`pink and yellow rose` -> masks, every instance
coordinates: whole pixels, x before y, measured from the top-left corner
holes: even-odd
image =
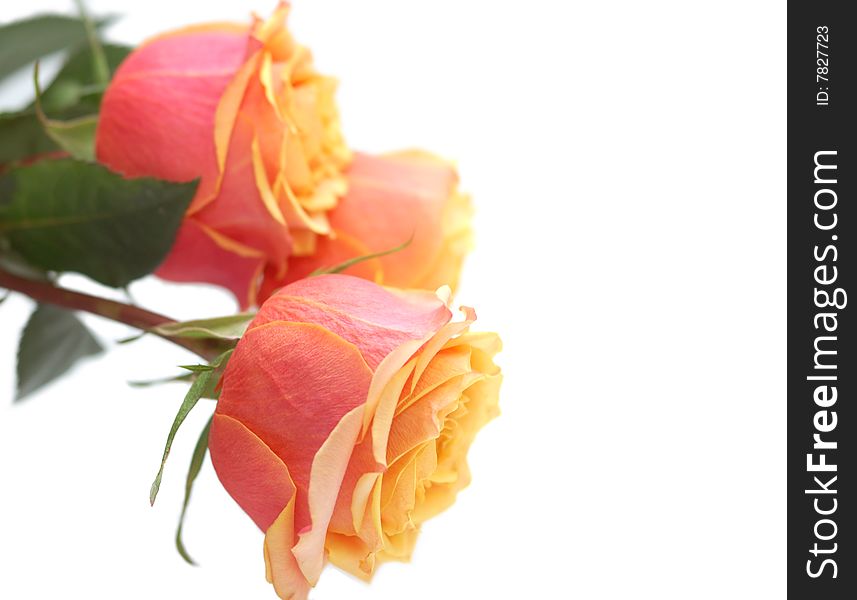
[[[457,189],[457,173],[451,164],[425,153],[412,151],[380,156],[360,154],[353,158],[342,138],[334,97],[335,81],[316,72],[309,51],[296,43],[284,25],[289,6],[283,2],[269,20],[255,19],[251,26],[223,23],[194,26],[161,35],[143,44],[121,65],[103,98],[96,141],[97,160],[128,177],[150,176],[171,181],[201,180],[172,250],[156,274],[173,281],[213,283],[233,291],[243,308],[260,303],[279,287],[321,268],[331,267],[354,257],[388,250],[412,240],[405,250],[356,265],[347,272],[388,285],[433,289],[446,283],[455,288],[462,261],[470,246],[470,203]]]
[[[340,264],[354,257],[379,253],[409,242],[405,249],[356,264],[344,272],[390,286],[432,290],[444,285],[456,288],[463,261],[472,244],[470,224],[472,209],[469,197],[458,191],[458,174],[451,163],[422,151],[405,151],[379,156],[357,153],[346,171],[348,193],[328,216],[332,234],[318,238],[315,253],[292,257],[284,281],[266,280],[267,289],[305,277],[317,269]]]
[[[341,172],[351,158],[342,138],[334,98],[335,81],[316,72],[309,51],[296,43],[284,25],[289,6],[282,3],[272,17],[264,21],[256,19],[250,27],[221,23],[195,26],[161,35],[138,48],[122,64],[104,95],[97,132],[96,151],[99,162],[129,177],[151,176],[172,181],[201,180],[172,252],[157,272],[164,279],[215,283],[233,291],[243,306],[255,304],[263,277],[284,278],[289,257],[313,253],[317,236],[332,232],[326,215],[345,193],[346,181]]]
[[[442,293],[394,291],[356,277],[328,275],[298,281],[281,289],[265,303],[236,348],[223,376],[223,386],[208,442],[214,467],[225,488],[265,533],[264,553],[268,578],[281,598],[303,599],[318,580],[326,560],[359,577],[369,579],[380,562],[409,559],[421,524],[453,503],[458,492],[470,482],[466,453],[477,431],[498,412],[497,403],[501,374],[492,357],[501,349],[497,334],[468,331],[476,316],[472,309],[463,308],[464,320],[454,321]]]

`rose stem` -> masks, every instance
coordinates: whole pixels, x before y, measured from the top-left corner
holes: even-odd
[[[0,288],[4,288],[22,293],[39,302],[47,303],[74,310],[84,311],[146,331],[156,326],[176,322],[167,317],[127,304],[61,288],[48,283],[25,279],[0,269]],[[223,349],[213,340],[182,338],[159,334],[151,332],[194,353],[207,360],[211,360],[220,354]]]

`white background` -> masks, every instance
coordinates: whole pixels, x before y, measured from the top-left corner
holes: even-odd
[[[467,264],[458,301],[478,308],[480,329],[500,331],[504,339],[502,416],[483,431],[470,455],[475,480],[451,510],[426,525],[412,564],[383,566],[370,587],[328,567],[313,599],[630,598],[781,598],[785,596],[785,2],[644,2],[295,0],[291,24],[299,39],[313,48],[319,68],[341,78],[339,101],[350,145],[373,152],[417,145],[456,159],[477,205],[478,245]],[[14,297],[0,308],[0,598],[274,598],[264,578],[262,535],[220,487],[209,463],[200,477],[186,526],[186,543],[202,567],[185,566],[172,545],[190,451],[212,405],[199,408],[180,430],[155,509],[147,506],[148,489],[184,387],[131,390],[125,381],[167,375],[193,358],[157,339],[113,349],[20,405],[12,406],[14,346],[30,305]],[[267,15],[274,0],[204,2],[91,0],[93,11],[125,14],[109,36],[131,43],[173,26],[207,20],[243,20],[252,9]],[[229,313],[234,303],[221,291],[144,280],[131,286],[138,303],[178,318]],[[73,11],[72,0],[3,1],[2,18],[11,20],[44,9]],[[107,344],[130,330],[86,318]]]

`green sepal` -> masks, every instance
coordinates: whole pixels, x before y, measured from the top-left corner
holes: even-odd
[[[185,369],[194,373],[200,373],[204,372],[213,371],[215,367],[209,365],[196,364],[198,365],[179,365],[180,368]]]
[[[41,102],[41,91],[38,81],[39,65],[37,61],[34,68],[35,108],[36,115],[45,132],[60,148],[76,159],[92,162],[95,160],[95,139],[98,122],[98,115],[83,116],[67,120],[50,119],[44,112]]]
[[[232,353],[231,348],[211,361],[212,369],[200,372],[190,387],[178,411],[168,435],[159,469],[150,489],[150,502],[153,506],[157,496],[162,478],[165,465],[170,452],[173,441],[178,430],[183,422],[205,392],[212,384],[216,385],[228,360]]]
[[[196,566],[196,562],[191,558],[184,545],[182,537],[183,530],[183,526],[194,483],[200,472],[207,453],[210,428],[212,423],[213,417],[211,417],[202,431],[193,452],[187,475],[185,489],[185,493],[175,540],[177,549],[182,558],[191,565]]]
[[[355,257],[333,266],[329,267],[323,267],[315,270],[308,276],[311,277],[326,274],[335,274],[340,273],[357,264],[370,260],[381,257],[401,251],[408,247],[413,242],[413,234],[410,239],[398,246],[387,250]]]
[[[92,67],[93,59],[90,47],[83,47],[71,55],[53,81],[41,94],[41,106],[45,113],[60,121],[72,120],[98,113],[105,86],[97,83]],[[62,149],[45,130],[37,114],[35,102],[21,111],[0,114],[0,165],[31,158]],[[131,51],[131,47],[116,45],[104,45],[103,49],[111,74]]]
[[[194,378],[193,372],[179,375],[149,380],[134,380],[128,381],[128,385],[135,388],[145,388],[168,383],[185,382],[193,382]]]
[[[105,86],[99,83],[93,69],[93,56],[91,48],[86,46],[71,54],[53,81],[43,90],[41,98],[42,107],[47,113],[56,115],[60,118],[67,119],[97,113],[99,109]],[[110,73],[114,73],[118,67],[131,51],[131,47],[106,43],[102,47]],[[29,114],[34,115],[35,102],[29,109]]]
[[[84,0],[74,0],[78,8],[79,17],[84,26],[90,50],[92,54],[92,70],[97,83],[105,86],[109,83],[110,77],[110,71],[104,51],[95,24],[88,13]]]
[[[151,328],[151,332],[163,336],[183,338],[205,338],[225,340],[237,340],[243,335],[247,327],[254,317],[255,313],[248,312],[228,316],[194,320],[166,324]]]

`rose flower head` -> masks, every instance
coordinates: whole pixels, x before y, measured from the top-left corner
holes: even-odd
[[[255,19],[250,26],[220,23],[195,26],[164,34],[141,45],[121,65],[104,95],[96,138],[97,160],[128,177],[150,176],[177,182],[199,179],[199,186],[170,254],[156,273],[163,278],[178,281],[214,283],[232,290],[243,307],[255,303],[262,278],[284,278],[289,257],[313,253],[317,236],[331,233],[327,215],[344,193],[347,185],[341,172],[351,158],[342,138],[334,98],[335,81],[315,71],[310,52],[296,43],[284,25],[289,7],[282,2],[269,20]]]
[[[224,372],[222,388],[208,442],[214,467],[224,487],[265,533],[264,553],[268,578],[281,598],[305,599],[320,576],[325,560],[368,581],[379,562],[409,560],[421,523],[449,507],[470,478],[465,456],[477,431],[497,414],[501,373],[492,360],[501,347],[497,334],[469,332],[476,313],[465,307],[463,320],[454,321],[442,292],[396,291],[353,276],[324,275],[291,283],[266,301],[237,346]]]
[[[312,254],[292,257],[284,280],[267,279],[261,295],[264,299],[275,287],[307,276],[316,270],[340,264],[353,258],[382,252],[407,244],[404,249],[355,264],[343,272],[394,287],[433,290],[446,284],[456,288],[463,261],[472,244],[470,224],[472,209],[469,197],[458,191],[458,176],[453,164],[423,151],[405,151],[378,156],[357,153],[345,173],[348,184],[347,194],[328,215],[332,234],[317,238],[316,250]]]

